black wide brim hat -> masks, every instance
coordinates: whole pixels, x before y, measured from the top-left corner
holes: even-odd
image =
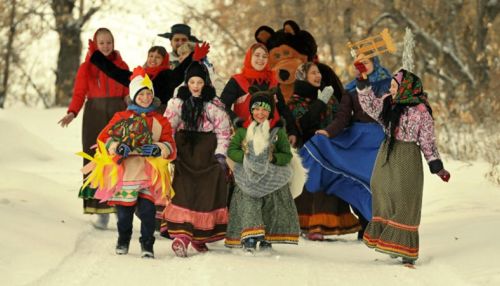
[[[158,36],[170,39],[171,40],[174,34],[182,34],[187,36],[189,41],[197,43],[202,42],[194,36],[191,35],[191,27],[185,24],[176,24],[171,27],[171,32],[167,32],[162,34],[158,34]]]

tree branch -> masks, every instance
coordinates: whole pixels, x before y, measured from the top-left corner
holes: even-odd
[[[48,102],[48,95],[41,90],[38,86],[33,80],[29,73],[25,71],[23,67],[18,63],[17,62],[15,63],[17,67],[21,72],[24,77],[28,80],[28,82],[36,92],[42,101],[44,105],[45,108],[49,108],[50,106]]]
[[[211,16],[198,11],[194,7],[183,2],[181,2],[182,4],[183,5],[193,13],[193,17],[198,21],[202,21],[205,20],[214,24],[228,37],[233,44],[240,52],[244,54],[246,51],[239,43],[235,36],[228,30],[226,26],[222,25],[218,20]]]

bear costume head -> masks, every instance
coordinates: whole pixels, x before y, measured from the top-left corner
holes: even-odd
[[[276,73],[280,90],[287,102],[294,92],[295,73],[298,67],[302,64],[308,61],[315,61],[322,75],[322,88],[329,85],[333,86],[335,97],[340,101],[343,91],[343,87],[338,77],[330,67],[324,64],[317,62],[317,51],[318,47],[314,38],[307,30],[301,30],[299,25],[292,20],[284,21],[282,29],[275,31],[271,28],[267,26],[262,26],[257,29],[254,36],[257,42],[265,44],[269,51],[269,65]]]

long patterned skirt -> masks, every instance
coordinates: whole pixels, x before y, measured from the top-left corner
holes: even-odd
[[[295,203],[297,208],[300,223],[300,227],[303,234],[339,235],[358,232],[361,228],[359,221],[352,213],[348,204],[334,195],[327,195],[325,192],[311,193],[304,189],[300,196],[295,199]]]
[[[175,162],[174,176],[172,184],[175,194],[170,204],[165,207],[164,218],[167,222],[168,232],[171,238],[183,237],[195,242],[202,243],[211,242],[223,239],[225,235],[227,224],[227,185],[225,175],[214,154],[217,144],[216,134],[212,133],[180,131],[175,134],[177,150],[177,158]]]
[[[103,98],[88,98],[85,104],[82,121],[82,139],[83,151],[93,157],[95,153],[95,149],[90,148],[95,145],[96,145],[97,137],[101,131],[107,124],[109,122],[116,112],[126,110],[126,105],[122,97],[105,97]],[[95,189],[88,186],[84,189],[81,189],[78,196],[83,199],[83,210],[85,214],[103,214],[116,212],[114,207],[109,206],[106,202],[100,203],[98,199],[94,199]],[[86,159],[83,159],[83,166],[90,162]]]
[[[242,247],[243,240],[247,238],[255,238],[260,241],[265,241],[273,243],[297,244],[299,236],[299,224],[296,209],[289,188],[288,184],[283,187],[261,198],[254,198],[247,195],[236,185],[230,207],[230,218],[227,231],[225,245],[232,248]]]
[[[381,252],[396,256],[414,260],[418,259],[419,241],[418,228],[420,224],[423,188],[423,169],[420,149],[415,142],[396,141],[388,161],[386,162],[388,143],[384,142],[381,146],[376,161],[372,177],[371,184],[373,195],[373,217],[366,229],[363,239],[367,246]]]

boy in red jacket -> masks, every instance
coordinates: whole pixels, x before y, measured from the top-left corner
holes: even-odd
[[[153,246],[155,239],[154,235],[155,227],[155,205],[162,197],[162,182],[155,181],[151,157],[161,157],[166,160],[174,160],[176,155],[176,147],[172,135],[172,130],[168,120],[154,110],[158,107],[153,105],[154,91],[152,83],[142,67],[136,67],[132,75],[129,89],[132,103],[128,107],[126,111],[117,112],[111,120],[98,136],[98,140],[104,143],[110,155],[119,155],[118,183],[110,189],[98,189],[94,197],[110,204],[116,206],[118,222],[117,224],[119,236],[116,248],[116,254],[127,254],[132,233],[133,217],[135,210],[141,220],[141,235],[140,240],[143,258],[154,258]]]

